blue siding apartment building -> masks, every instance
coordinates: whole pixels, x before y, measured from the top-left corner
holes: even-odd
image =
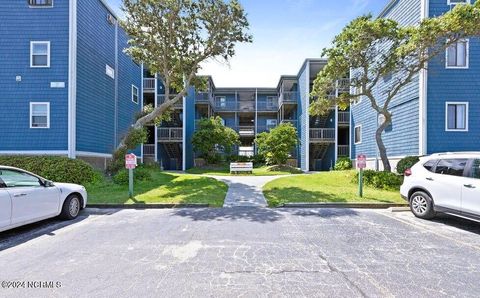
[[[254,140],[256,135],[269,130],[281,123],[290,123],[297,128],[300,144],[292,154],[289,163],[305,171],[314,170],[327,170],[334,164],[337,156],[349,156],[349,112],[333,108],[326,117],[311,117],[308,113],[311,88],[318,72],[326,65],[326,59],[307,59],[297,75],[282,76],[276,87],[264,88],[249,87],[241,88],[216,88],[212,78],[208,77],[208,92],[198,92],[192,87],[184,101],[177,104],[170,123],[165,122],[159,127],[149,127],[150,142],[143,145],[143,160],[158,161],[165,170],[184,170],[195,166],[195,154],[191,145],[191,141],[198,120],[205,117],[220,116],[226,126],[233,128],[240,136],[241,144],[236,150],[237,155],[252,156],[256,151]],[[159,104],[164,101],[164,91],[160,81],[146,72],[144,79],[144,104]],[[337,92],[349,92],[344,81],[339,81]]]
[[[100,167],[104,167],[113,150],[134,119],[135,114],[148,104],[157,105],[165,100],[165,92],[160,80],[132,61],[123,51],[127,46],[128,37],[118,25],[116,16],[102,0],[19,0],[0,3],[0,126],[2,130],[0,141],[0,154],[50,155],[62,155],[86,160]],[[165,122],[158,127],[148,126],[149,140],[136,152],[143,162],[156,161],[166,170],[184,170],[194,166],[196,156],[190,143],[200,118],[220,115],[225,124],[238,132],[242,143],[236,150],[239,155],[255,154],[254,137],[286,121],[297,127],[300,143],[288,162],[305,170],[329,170],[339,156],[350,156],[353,160],[358,153],[367,154],[370,168],[374,166],[377,153],[374,135],[378,119],[366,99],[360,100],[344,112],[334,107],[326,117],[312,117],[308,112],[312,82],[327,62],[323,59],[306,59],[296,75],[281,76],[277,86],[262,88],[251,87],[239,88],[216,87],[212,78],[208,77],[208,90],[202,93],[191,87],[187,96],[175,106],[171,121]],[[407,155],[420,155],[443,151],[479,150],[480,141],[480,84],[480,47],[478,38],[471,38],[448,50],[444,57],[439,57],[430,63],[428,71],[421,72],[392,102],[393,123],[384,136],[389,156],[393,162]],[[379,17],[394,19],[405,25],[418,23],[421,19],[442,14],[461,1],[445,0],[391,0]],[[337,81],[336,93],[349,92],[346,80]]]
[[[0,72],[0,126],[2,130],[0,141],[0,154],[14,154],[37,155],[43,154],[68,156],[72,158],[81,158],[103,167],[121,136],[131,124],[135,113],[141,110],[141,97],[142,69],[123,53],[129,39],[118,25],[116,15],[100,0],[18,0],[14,1],[1,1],[0,6],[0,58],[2,65]]]
[[[391,127],[387,128],[383,135],[388,155],[393,168],[401,157],[412,155],[423,155],[441,152],[458,151],[480,151],[480,81],[480,38],[472,37],[457,44],[446,51],[445,55],[441,55],[429,62],[428,69],[419,73],[417,77],[393,100],[390,106],[393,119]],[[369,167],[374,168],[376,163],[377,150],[375,139],[375,131],[377,127],[377,120],[376,113],[370,106],[368,99],[362,99],[351,106],[351,124],[352,128],[351,139],[351,158],[355,159],[358,154],[366,154]],[[391,0],[380,15],[380,17],[393,19],[404,25],[415,25],[425,18],[438,16],[448,11],[455,5],[462,3],[470,3],[470,0]],[[387,77],[375,92],[380,92],[388,81]]]

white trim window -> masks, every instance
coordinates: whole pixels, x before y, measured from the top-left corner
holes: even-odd
[[[50,128],[50,103],[48,102],[30,102],[30,128]]]
[[[447,0],[447,5],[451,5],[464,4],[469,4],[470,2],[470,0]]]
[[[31,41],[30,44],[30,67],[33,68],[49,68],[50,66],[50,41]]]
[[[137,105],[139,102],[139,90],[137,86],[136,88],[136,86],[132,84],[132,94],[131,98],[132,102],[136,103]]]
[[[446,131],[453,131],[468,132],[468,126],[469,102],[446,102]]]
[[[469,39],[462,39],[456,43],[449,46],[446,50],[446,68],[461,69],[465,69],[469,68]]]
[[[223,108],[225,108],[227,105],[227,100],[226,96],[217,96],[215,97],[217,104],[217,106]]]
[[[362,140],[362,126],[360,125],[356,126],[355,125],[354,132],[354,144],[361,144]]]
[[[39,8],[46,8],[53,7],[53,0],[28,0],[28,3],[30,7]]]

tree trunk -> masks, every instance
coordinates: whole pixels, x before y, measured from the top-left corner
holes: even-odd
[[[381,160],[383,165],[384,171],[392,172],[391,171],[391,167],[387,154],[387,150],[383,142],[382,135],[383,131],[390,125],[391,121],[391,115],[389,112],[385,111],[385,112],[380,113],[385,116],[385,121],[377,128],[376,133],[376,140]]]

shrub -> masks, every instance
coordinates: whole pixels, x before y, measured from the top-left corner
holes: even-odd
[[[232,162],[250,162],[251,160],[251,158],[247,156],[234,155],[227,157],[227,161]]]
[[[291,123],[283,123],[267,132],[264,132],[257,135],[255,142],[258,147],[258,150],[265,158],[267,165],[285,165],[290,155],[290,154],[295,148],[298,143],[297,130]]]
[[[347,170],[352,169],[352,162],[350,158],[346,157],[341,157],[339,158],[338,158],[334,168],[336,171]]]
[[[260,167],[264,165],[266,163],[265,158],[263,155],[260,155],[258,154],[251,157],[251,161],[253,162],[255,167]]]
[[[303,174],[303,173],[300,169],[286,165],[274,165],[276,166],[271,166],[267,168],[267,171],[272,172],[287,172],[293,174]]]
[[[364,170],[363,177],[364,185],[370,186],[378,189],[395,190],[399,190],[400,187],[403,181],[403,177],[394,173],[390,172],[369,170]],[[358,185],[358,174],[356,171],[355,174],[352,178],[352,182]]]
[[[138,182],[139,181],[148,181],[152,180],[151,168],[140,166],[142,167],[137,167],[134,171],[134,181]],[[129,183],[129,177],[128,170],[126,169],[121,169],[117,174],[113,176],[112,181],[116,184],[124,185]]]
[[[419,161],[419,157],[417,156],[407,156],[399,161],[396,169],[397,173],[403,175],[406,169],[410,168]]]
[[[66,157],[50,156],[0,156],[0,165],[17,167],[36,174],[52,181],[61,182],[81,184],[92,183],[97,182],[103,179],[102,175],[98,172],[89,164],[79,159],[71,159]]]

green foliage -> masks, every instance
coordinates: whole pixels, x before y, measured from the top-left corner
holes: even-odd
[[[403,175],[406,169],[410,168],[414,165],[420,160],[418,156],[408,156],[402,159],[398,162],[396,170],[398,174]]]
[[[290,123],[283,123],[278,126],[270,130],[270,132],[265,132],[257,135],[255,142],[258,148],[258,153],[264,157],[267,165],[284,165],[290,156],[290,154],[295,148],[298,143],[298,140],[296,128]]]
[[[75,183],[77,184],[96,183],[104,178],[96,171],[87,163],[78,159],[70,159],[66,157],[48,156],[0,156],[0,165],[17,167],[28,171],[43,177],[49,180],[57,182]]]
[[[336,163],[335,164],[334,168],[336,171],[340,171],[352,169],[352,162],[350,158],[346,157],[341,157],[339,158],[338,158]]]
[[[233,130],[233,129],[223,126],[221,117],[216,117],[206,118],[199,120],[197,130],[194,134],[192,140],[192,144],[195,151],[209,164],[215,164],[221,161],[221,155],[224,154],[229,155],[232,151],[234,146],[240,144],[238,133]]]
[[[151,181],[152,179],[151,169],[147,167],[138,167],[132,171],[134,171],[134,180],[135,182],[142,181]],[[115,184],[123,185],[127,185],[129,182],[129,174],[127,169],[122,169],[116,174],[112,177],[112,179]]]
[[[162,121],[171,121],[172,117],[171,118],[173,109],[169,108],[170,109],[165,110],[161,115],[155,118],[152,122],[147,124],[153,124],[157,126],[159,126],[160,125]],[[135,120],[137,120],[152,113],[154,110],[154,108],[152,104],[148,104],[143,107],[142,111],[137,113],[135,116]]]
[[[358,17],[352,21],[334,38],[332,47],[323,50],[323,56],[329,60],[315,80],[311,94],[313,100],[309,110],[312,115],[324,115],[328,113],[330,108],[336,105],[345,110],[351,102],[361,98],[367,100],[376,113],[383,115],[386,120],[378,126],[376,133],[377,146],[385,169],[391,169],[387,156],[387,150],[382,139],[382,132],[391,124],[392,116],[389,105],[398,93],[415,78],[419,71],[425,69],[429,60],[445,53],[445,49],[459,40],[480,34],[480,0],[474,4],[456,5],[452,10],[440,16],[423,20],[418,24],[404,27],[394,20],[382,18],[375,18],[370,15]],[[350,80],[346,87],[351,88],[357,92],[335,92],[337,81],[347,77],[351,73]],[[383,84],[381,93],[375,92],[379,84]],[[388,84],[384,84],[384,79],[392,76]]]
[[[227,162],[253,162],[255,168],[261,167],[262,166],[266,164],[264,156],[260,155],[254,155],[249,157],[245,156],[244,156],[232,155],[234,156],[230,156],[227,158]]]
[[[403,182],[403,177],[391,172],[369,170],[365,170],[363,174],[364,185],[370,186],[378,189],[393,190],[398,190]],[[354,172],[356,173],[352,177],[352,182],[358,185],[358,172]]]

